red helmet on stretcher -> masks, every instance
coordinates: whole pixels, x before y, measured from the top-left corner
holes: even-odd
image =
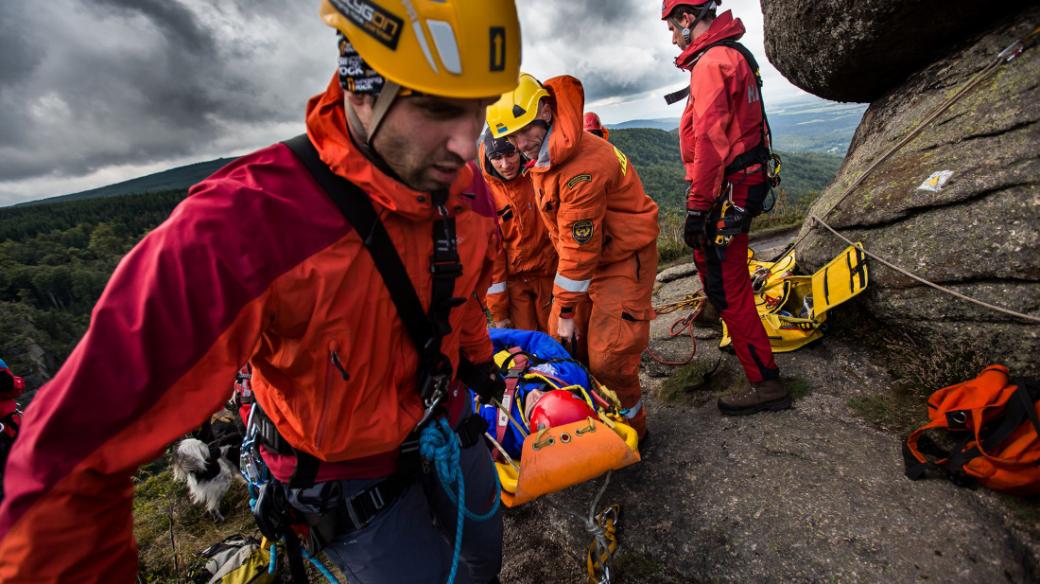
[[[532,407],[529,418],[531,430],[555,427],[582,420],[591,417],[595,419],[597,415],[586,402],[567,390],[552,390],[544,394]]]

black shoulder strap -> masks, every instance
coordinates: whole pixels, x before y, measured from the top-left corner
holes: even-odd
[[[369,197],[361,188],[331,171],[321,158],[305,133],[284,142],[293,152],[326,193],[330,196],[343,215],[359,235],[372,258],[389,292],[401,319],[418,351],[422,354],[432,341],[433,334],[431,325],[402,261],[385,227],[378,217]]]

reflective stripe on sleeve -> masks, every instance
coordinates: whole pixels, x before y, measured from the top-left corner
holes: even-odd
[[[590,287],[591,280],[573,280],[563,275],[558,273],[555,278],[555,283],[565,290],[570,292],[581,293],[586,293]]]
[[[500,294],[506,292],[507,288],[506,282],[499,282],[497,283],[493,283],[487,290],[488,295],[496,294]]]
[[[641,398],[635,405],[627,409],[627,411],[624,415],[625,418],[630,419],[634,419],[638,414],[643,406],[643,402]]]

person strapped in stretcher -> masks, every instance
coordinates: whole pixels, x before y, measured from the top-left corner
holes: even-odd
[[[488,438],[495,446],[496,464],[502,486],[502,500],[508,506],[518,505],[538,497],[591,479],[612,469],[621,468],[639,461],[638,440],[635,430],[623,422],[624,413],[614,392],[600,384],[555,340],[541,332],[491,328],[490,335],[495,351],[495,360],[506,383],[506,389],[501,404],[482,404],[471,391],[474,410],[489,423]]]

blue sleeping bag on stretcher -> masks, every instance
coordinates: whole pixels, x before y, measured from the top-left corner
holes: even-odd
[[[493,328],[489,331],[494,350],[495,361],[506,370],[513,361],[504,361],[517,349],[534,357],[517,385],[514,397],[505,396],[502,404],[510,409],[514,419],[529,431],[523,409],[527,394],[533,390],[547,391],[573,385],[588,389],[589,385],[588,375],[582,366],[575,362],[558,362],[544,363],[540,361],[559,359],[571,360],[571,356],[561,344],[547,334],[534,331]],[[479,405],[474,393],[470,392],[474,410],[489,423],[489,432],[513,458],[519,458],[522,451],[524,437],[499,409],[492,405]],[[538,377],[538,373],[550,379],[554,385]]]

